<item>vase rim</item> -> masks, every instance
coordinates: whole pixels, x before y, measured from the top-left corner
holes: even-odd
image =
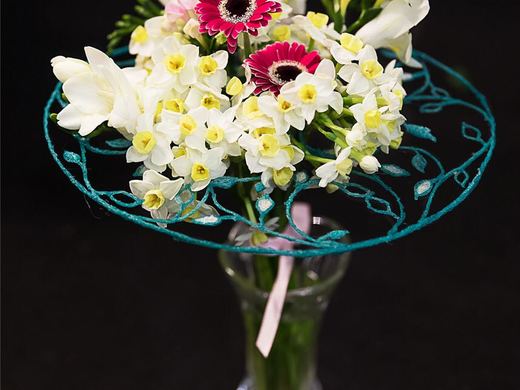
[[[335,272],[315,285],[291,289],[287,291],[286,299],[301,297],[318,294],[336,284],[343,276],[348,266],[351,255],[350,251],[340,254],[334,255],[338,257],[337,261],[342,263],[338,268],[338,272]],[[259,288],[252,283],[245,277],[239,273],[234,271],[230,265],[230,255],[239,256],[252,256],[252,254],[232,252],[221,249],[219,252],[219,259],[226,273],[232,280],[242,288],[246,289],[252,292],[260,298],[268,300],[269,292]],[[318,216],[313,216],[313,225],[326,225],[330,227],[334,230],[341,230],[342,228],[338,223],[328,217]],[[233,226],[230,232],[230,237],[231,235],[244,224],[238,223]],[[350,238],[346,236],[339,241],[350,242]],[[309,258],[295,258],[295,262],[307,260]],[[269,257],[278,257],[274,255],[266,255]]]

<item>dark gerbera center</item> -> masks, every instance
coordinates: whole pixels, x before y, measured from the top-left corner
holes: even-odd
[[[222,0],[219,4],[218,8],[220,14],[223,19],[229,22],[233,23],[246,22],[250,19],[254,12],[256,8],[256,0]]]
[[[305,66],[297,61],[286,60],[284,61],[279,61],[272,64],[269,68],[269,74],[274,82],[280,85],[287,83],[294,80],[302,72],[307,70]]]

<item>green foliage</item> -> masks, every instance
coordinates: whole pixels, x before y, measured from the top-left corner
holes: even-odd
[[[362,27],[380,14],[382,8],[378,7],[374,7],[377,1],[373,0],[352,0],[349,4],[347,11],[346,23],[347,27],[347,32],[354,34]]]
[[[128,37],[138,26],[142,26],[147,19],[159,16],[163,13],[162,5],[156,0],[135,0],[138,2],[134,7],[135,15],[126,14],[122,16],[120,20],[115,23],[115,29],[112,33],[108,35],[108,51],[109,53],[117,47],[121,45],[122,41]]]

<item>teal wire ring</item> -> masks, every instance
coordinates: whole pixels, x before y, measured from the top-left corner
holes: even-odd
[[[59,131],[50,118],[53,108],[60,109],[66,105],[61,96],[61,82],[56,85],[44,109],[43,124],[45,138],[52,157],[73,185],[89,198],[111,213],[149,229],[168,235],[176,240],[205,247],[257,254],[305,257],[347,252],[393,241],[423,228],[453,210],[466,199],[479,183],[491,159],[496,143],[496,122],[485,96],[456,71],[424,53],[415,50],[414,56],[424,67],[415,71],[407,78],[405,86],[408,92],[405,102],[406,107],[417,107],[421,120],[454,108],[472,113],[472,119],[459,122],[462,145],[470,149],[467,159],[450,167],[430,149],[444,139],[444,134],[421,124],[407,123],[404,127],[405,134],[403,144],[398,150],[390,152],[389,163],[383,163],[380,173],[373,175],[367,175],[355,169],[349,183],[334,183],[342,195],[362,202],[371,214],[391,221],[389,229],[375,237],[353,240],[351,231],[337,230],[320,237],[312,237],[295,227],[290,211],[292,204],[303,191],[316,188],[318,180],[301,171],[295,175],[295,182],[285,206],[288,223],[302,235],[298,239],[269,229],[266,219],[275,204],[257,176],[245,178],[223,177],[212,181],[195,207],[188,207],[196,197],[186,188],[182,191],[189,196],[177,199],[181,206],[179,212],[167,220],[153,220],[141,207],[141,201],[126,189],[102,190],[94,188],[89,177],[86,157],[91,154],[123,158],[129,144],[127,140],[119,138],[108,140],[103,147],[93,145],[89,139],[74,135],[79,149],[58,152],[50,131]],[[283,237],[295,243],[294,250],[277,250],[254,246],[235,246],[190,236],[170,228],[176,224],[188,221],[193,224],[216,227],[227,221],[241,222],[270,236]],[[253,183],[259,195],[256,205],[260,221],[255,224],[219,202],[216,190],[231,188],[242,182]],[[449,81],[449,85],[456,87],[458,93],[468,95],[465,99],[454,97],[445,89],[434,85],[432,72]],[[124,59],[128,54],[128,48],[120,48],[111,53],[120,66],[133,66],[133,59]],[[456,189],[456,196],[448,201],[436,200],[439,190],[449,185]],[[220,213],[217,217],[197,218],[197,214],[206,204],[210,205]],[[396,164],[396,153],[405,157],[406,168]],[[416,218],[410,218],[407,208],[420,209]],[[404,180],[413,182],[413,188],[405,188]],[[346,235],[351,235],[350,243],[340,242]],[[391,52],[383,51],[384,56],[392,58]],[[434,200],[442,205],[434,207]],[[486,125],[486,131],[481,130],[482,125]],[[478,116],[479,127],[475,124]],[[76,174],[71,172],[73,166]]]

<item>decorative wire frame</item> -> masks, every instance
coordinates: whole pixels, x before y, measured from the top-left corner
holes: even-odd
[[[457,72],[424,53],[415,50],[414,56],[424,67],[412,73],[405,81],[408,94],[405,100],[406,105],[417,105],[422,118],[430,114],[437,114],[449,107],[466,108],[477,114],[488,126],[485,138],[480,129],[464,121],[459,124],[462,137],[473,149],[471,154],[463,163],[448,169],[438,157],[423,147],[411,146],[412,141],[436,143],[437,139],[435,132],[424,126],[407,123],[404,127],[405,134],[403,145],[397,150],[391,152],[390,159],[401,152],[413,155],[411,161],[412,169],[423,177],[416,180],[409,171],[393,163],[383,164],[380,173],[370,176],[355,168],[349,183],[334,183],[342,194],[350,198],[360,200],[372,214],[388,218],[392,221],[390,229],[379,236],[346,243],[339,242],[350,231],[337,229],[321,237],[312,237],[295,226],[291,214],[291,205],[303,191],[316,187],[319,180],[302,171],[295,174],[295,183],[285,204],[285,211],[289,225],[302,236],[297,238],[272,230],[265,219],[276,204],[263,187],[259,176],[240,178],[226,176],[213,180],[202,193],[195,207],[190,206],[196,197],[186,186],[176,198],[180,210],[168,220],[159,220],[149,217],[141,207],[142,201],[125,189],[105,190],[94,188],[89,177],[87,162],[88,153],[123,158],[130,141],[120,138],[105,141],[104,147],[93,146],[89,139],[73,134],[80,150],[76,152],[66,150],[59,155],[52,139],[50,128],[53,124],[48,117],[53,107],[63,107],[67,104],[61,97],[61,83],[57,84],[45,107],[43,121],[45,136],[52,157],[71,182],[86,196],[110,212],[143,227],[168,235],[177,240],[197,245],[237,252],[304,257],[346,252],[390,242],[423,228],[454,209],[476,188],[491,158],[496,142],[496,123],[485,96]],[[188,222],[209,227],[219,226],[226,221],[242,222],[272,237],[283,237],[295,244],[298,249],[280,250],[256,246],[236,246],[195,237],[172,229],[177,223]],[[237,212],[223,206],[217,198],[216,189],[231,189],[239,183],[252,183],[259,195],[255,205],[259,215],[259,222],[255,224]],[[395,187],[403,187],[398,184],[392,186],[391,181],[403,177],[412,177],[416,184],[404,190],[414,194],[410,201],[420,205],[419,218],[407,218],[406,206]],[[446,90],[433,85],[431,70],[449,76],[471,96],[471,101],[453,97]],[[449,181],[456,183],[457,195],[432,211],[432,204],[439,189]],[[206,203],[218,211],[219,215],[196,218],[198,212]],[[127,48],[121,48],[113,52],[114,59],[128,54]],[[428,164],[435,166],[436,175],[425,175]],[[133,66],[133,60],[121,60],[119,66]],[[68,169],[73,166],[79,167],[81,173],[75,175]],[[391,59],[392,54],[384,50],[383,55]],[[411,91],[409,84],[417,85]],[[312,150],[323,155],[322,151]]]

